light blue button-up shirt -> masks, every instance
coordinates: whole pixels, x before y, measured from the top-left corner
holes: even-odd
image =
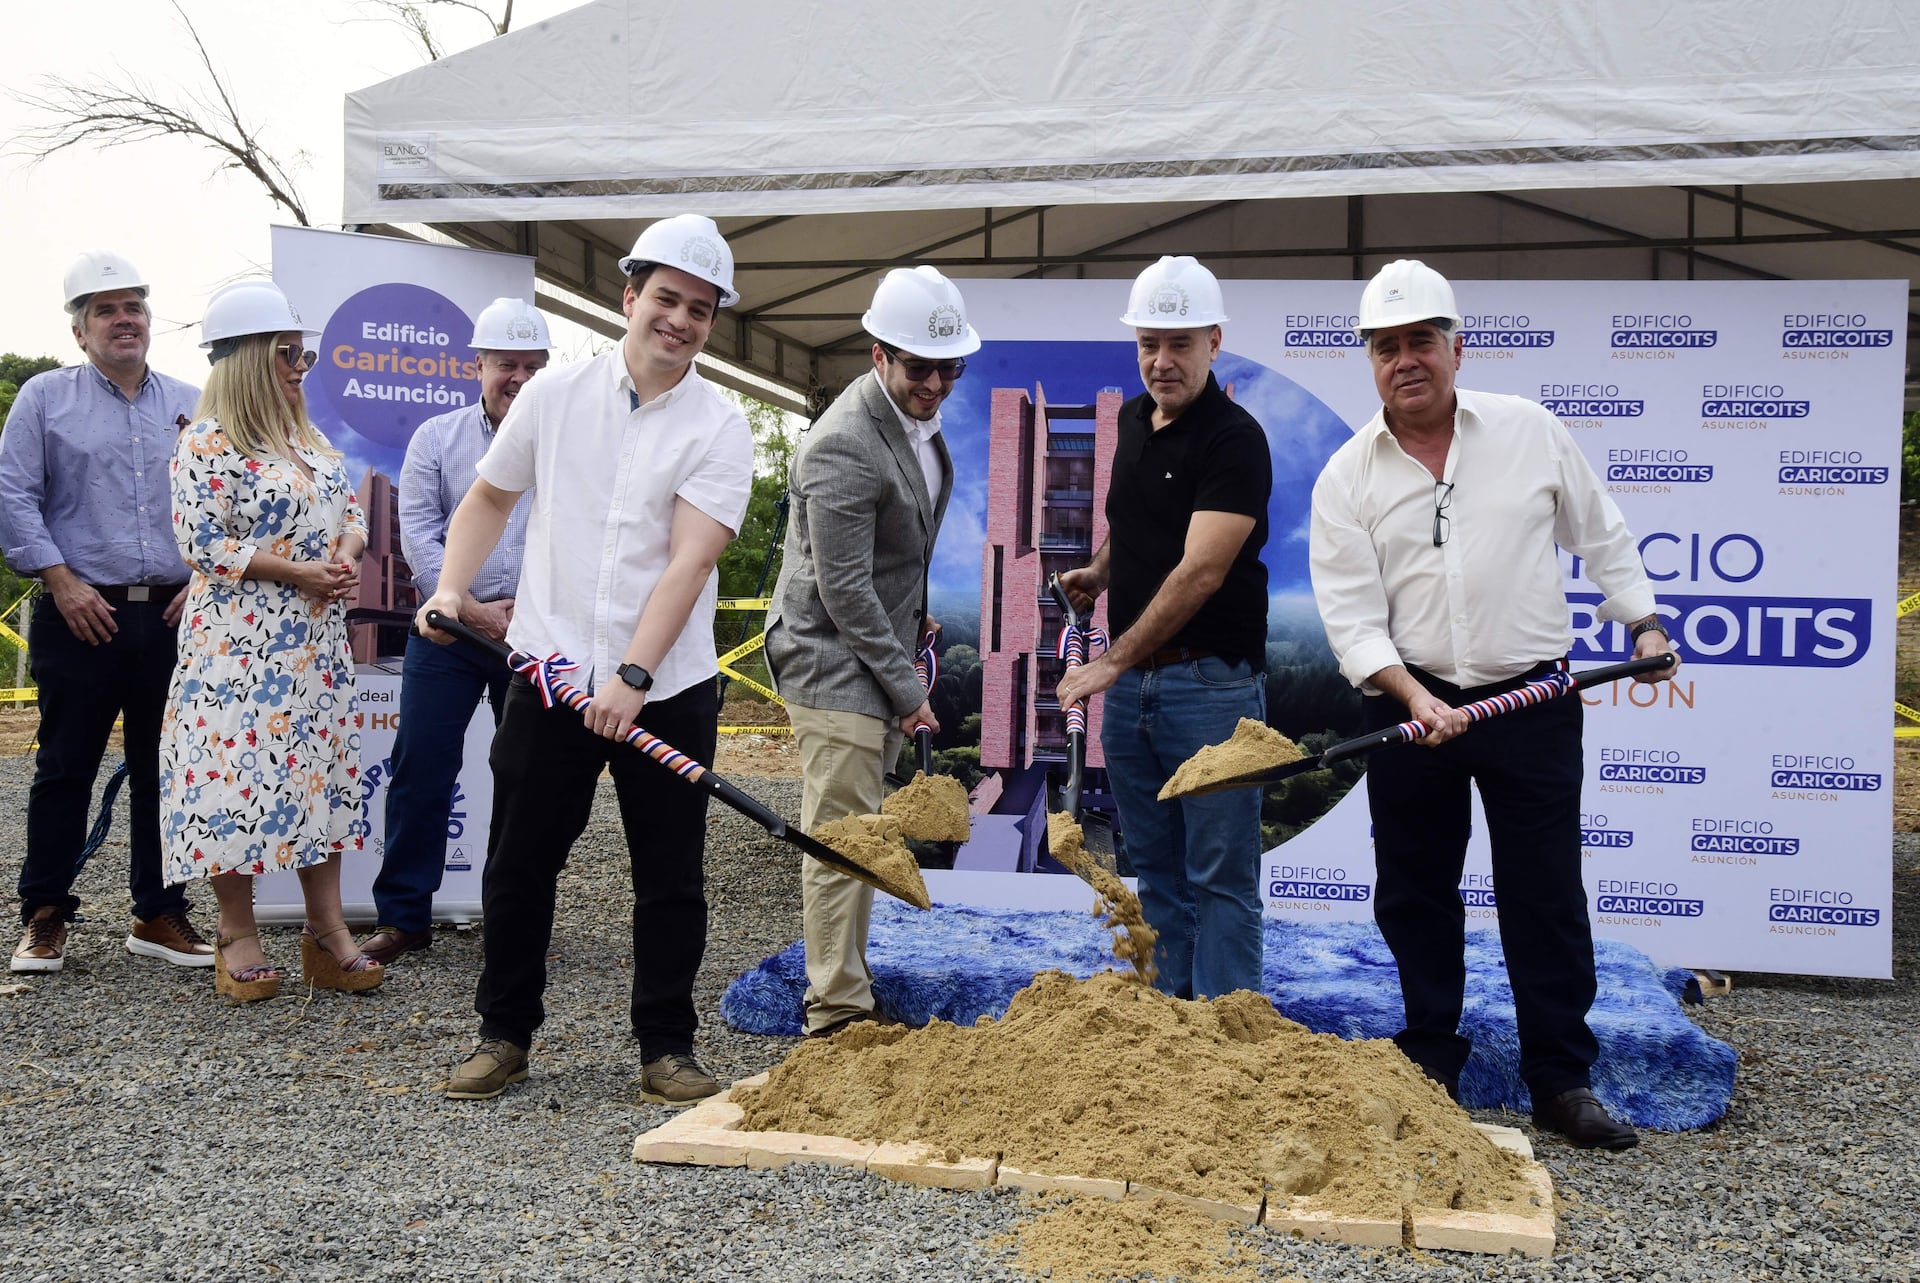
[[[424,598],[437,590],[445,555],[446,532],[451,516],[477,477],[477,463],[493,443],[495,431],[486,416],[481,402],[424,421],[412,434],[402,469],[398,498],[402,548],[415,582]],[[531,504],[530,490],[515,504],[499,542],[475,575],[470,591],[474,599],[485,602],[515,596],[526,543],[526,527]]]
[[[0,550],[17,573],[30,574],[63,563],[83,582],[99,585],[183,584],[191,571],[181,559],[171,526],[170,464],[180,429],[192,420],[201,389],[149,369],[136,397],[130,400],[90,362],[40,373],[20,388],[0,439]]]

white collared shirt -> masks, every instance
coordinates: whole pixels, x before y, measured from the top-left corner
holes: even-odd
[[[1436,480],[1426,467],[1405,452],[1379,412],[1328,461],[1313,490],[1309,560],[1316,602],[1341,671],[1357,687],[1383,668],[1404,662],[1464,688],[1505,680],[1569,651],[1572,637],[1556,543],[1585,559],[1584,572],[1607,596],[1598,611],[1605,620],[1633,621],[1654,612],[1654,593],[1622,515],[1558,418],[1537,403],[1518,397],[1457,390],[1457,412],[1443,480],[1452,484],[1445,543],[1434,546]]]
[[[581,665],[569,678],[590,691],[610,678],[627,650],[650,594],[667,567],[674,502],[679,497],[737,534],[752,490],[753,438],[741,410],[691,368],[673,389],[638,406],[621,347],[586,362],[545,370],[521,390],[477,472],[492,485],[512,492],[534,491],[521,577],[507,640],[514,648],[544,657],[558,651]],[[717,596],[717,572],[710,574],[681,633],[654,671],[653,699],[666,699],[718,673],[712,626]]]
[[[938,450],[933,441],[942,428],[938,411],[930,421],[922,422],[914,419],[903,412],[876,374],[876,380],[913,446],[922,471],[930,502],[937,506],[943,477]]]

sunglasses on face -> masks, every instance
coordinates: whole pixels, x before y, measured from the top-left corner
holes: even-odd
[[[933,361],[904,355],[891,349],[883,349],[889,359],[898,365],[911,382],[922,382],[937,374],[944,383],[957,380],[965,371],[966,363],[964,359]]]
[[[275,351],[293,369],[312,368],[317,358],[316,351],[306,350],[296,343],[276,344]]]

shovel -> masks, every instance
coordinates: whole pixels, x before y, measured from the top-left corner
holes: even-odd
[[[915,659],[914,669],[929,700],[937,677],[938,660],[934,650],[937,633],[930,630],[922,636],[920,649]],[[920,774],[930,777],[934,774],[933,761],[932,728],[922,721],[913,728]]]
[[[883,892],[900,898],[895,890],[874,872],[791,826],[763,804],[650,733],[636,726],[629,730],[624,740],[693,786],[698,787],[764,828],[771,836],[799,848],[805,854]],[[517,671],[543,662],[530,654],[514,651],[436,610],[428,613],[427,624],[502,659]],[[579,711],[591,706],[590,696],[548,671],[547,680],[553,698]]]
[[[1064,786],[1056,786],[1052,771],[1047,776],[1047,808],[1049,812],[1065,814],[1077,824],[1081,821],[1081,798],[1084,779],[1087,719],[1086,702],[1082,699],[1066,710],[1067,740],[1067,778]],[[1062,615],[1062,624],[1057,653],[1069,671],[1084,664],[1092,631],[1082,627],[1079,616],[1055,573],[1048,578],[1048,590]],[[1056,854],[1054,858],[1097,891],[1102,891],[1092,877],[1091,858],[1083,851],[1080,859],[1065,859]]]
[[[1676,660],[1671,654],[1637,659],[1580,673],[1557,672],[1518,688],[1465,706],[1460,709],[1473,722],[1620,679],[1672,667]],[[1409,743],[1426,735],[1430,728],[1418,720],[1411,720],[1333,745],[1320,753],[1285,765],[1226,778],[1186,790],[1175,796],[1200,796],[1243,788],[1271,785],[1303,773],[1318,770],[1386,746]]]

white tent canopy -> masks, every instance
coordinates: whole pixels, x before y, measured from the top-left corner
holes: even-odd
[[[858,317],[879,273],[902,262],[934,261],[957,275],[1130,274],[1162,252],[1194,252],[1231,277],[1361,277],[1387,258],[1416,252],[1455,277],[1911,277],[1920,235],[1920,7],[1897,0],[1631,0],[1575,5],[1552,0],[1495,0],[1469,7],[1397,0],[1356,7],[1198,0],[1181,7],[1122,0],[934,5],[902,0],[845,0],[830,7],[738,0],[700,6],[601,0],[347,97],[345,220],[358,225],[432,224],[465,243],[537,253],[543,281],[604,305],[618,297],[617,260],[645,220],[691,210],[719,217],[739,259],[742,302],[711,348],[785,386],[818,396],[859,365]]]

